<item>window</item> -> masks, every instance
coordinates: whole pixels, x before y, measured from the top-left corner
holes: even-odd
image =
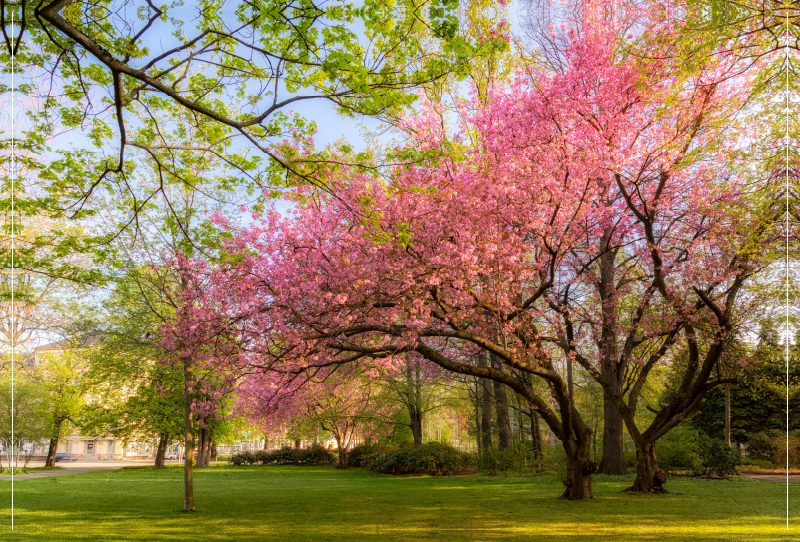
[[[93,455],[94,453],[94,441],[88,441],[87,444],[87,448],[86,455]]]

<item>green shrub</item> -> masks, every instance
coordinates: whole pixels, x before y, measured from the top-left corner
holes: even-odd
[[[256,462],[256,458],[255,454],[249,451],[243,451],[238,453],[231,457],[230,462],[235,465],[251,465]]]
[[[656,456],[660,467],[666,470],[685,469],[690,469],[697,472],[702,468],[699,454],[698,431],[690,426],[678,425],[657,441],[655,446]]]
[[[499,474],[504,474],[508,471],[517,468],[517,462],[522,460],[516,457],[512,450],[504,449],[493,449],[484,450],[481,456],[480,469],[494,477]]]
[[[297,451],[300,452],[298,459],[298,464],[313,465],[323,465],[330,464],[335,460],[335,455],[320,444],[313,444],[310,448]]]
[[[377,443],[367,442],[363,442],[354,447],[349,453],[348,458],[348,462],[350,466],[367,468],[371,468],[372,463],[377,457],[377,456],[390,450],[396,449],[396,447],[383,445]]]
[[[408,447],[398,448],[388,447],[375,455],[371,462],[370,469],[379,472],[396,474],[413,473],[425,473],[435,475],[453,474],[468,469],[473,463],[473,458],[471,454],[459,451],[450,445],[437,442],[429,442],[416,449]]]
[[[748,459],[761,460],[772,460],[779,448],[774,441],[775,434],[771,432],[747,433],[747,442],[745,448]]]
[[[334,454],[318,444],[314,444],[310,449],[295,449],[286,445],[280,449],[271,451],[261,450],[254,453],[248,451],[238,453],[231,458],[230,462],[235,465],[251,465],[257,463],[266,464],[293,465],[319,465],[330,464],[334,459]]]
[[[726,476],[738,473],[736,468],[741,462],[741,455],[737,448],[729,446],[726,442],[718,439],[711,438],[704,434],[699,434],[697,439],[699,460],[703,473],[710,474],[716,476]]]

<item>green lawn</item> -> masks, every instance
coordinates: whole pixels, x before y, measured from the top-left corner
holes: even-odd
[[[594,477],[594,501],[568,502],[555,499],[563,487],[552,477],[421,477],[401,478],[358,470],[338,471],[332,468],[219,466],[195,471],[196,514],[182,514],[182,470],[177,465],[160,471],[142,468],[61,476],[15,482],[15,531],[10,531],[10,482],[0,482],[3,540],[92,540],[96,541],[211,540],[349,541],[354,540],[408,541],[491,540],[580,541],[703,541],[732,540],[761,541],[800,540],[800,515],[795,507],[791,532],[785,531],[786,484],[745,480],[719,481],[676,478],[668,482],[669,495],[644,496],[619,493],[630,483],[631,477]],[[792,502],[800,503],[800,484],[790,484]]]

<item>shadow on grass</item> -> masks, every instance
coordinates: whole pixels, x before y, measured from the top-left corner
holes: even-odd
[[[631,477],[595,476],[594,484],[595,500],[580,502],[559,501],[562,484],[554,477],[427,477],[401,478],[364,471],[311,467],[246,467],[220,466],[196,471],[195,482],[196,514],[180,514],[182,503],[182,465],[157,470],[149,467],[31,480],[15,487],[15,532],[3,531],[7,540],[185,540],[189,539],[246,541],[255,540],[483,540],[602,541],[630,540],[689,541],[745,540],[752,541],[798,540],[798,530],[785,531],[785,485],[743,480],[720,482],[688,479],[670,480],[670,494],[653,496],[620,493],[631,481]],[[1,487],[0,496],[8,514],[9,488]]]

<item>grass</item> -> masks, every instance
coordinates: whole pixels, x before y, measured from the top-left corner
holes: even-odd
[[[553,477],[396,477],[359,470],[339,471],[330,467],[220,466],[195,470],[196,514],[181,513],[182,500],[182,469],[177,466],[159,470],[146,467],[26,480],[15,483],[15,531],[10,532],[10,482],[0,481],[0,527],[4,540],[23,541],[43,540],[166,541],[204,540],[217,541],[279,540],[284,541],[437,541],[485,540],[590,541],[720,541],[724,540],[775,541],[800,540],[799,515],[793,511],[791,531],[787,532],[785,518],[786,484],[741,479],[722,481],[676,478],[668,482],[669,495],[646,496],[621,493],[633,477],[594,476],[594,501],[570,502],[555,499],[564,487]],[[796,503],[800,484],[790,484],[791,498]]]

